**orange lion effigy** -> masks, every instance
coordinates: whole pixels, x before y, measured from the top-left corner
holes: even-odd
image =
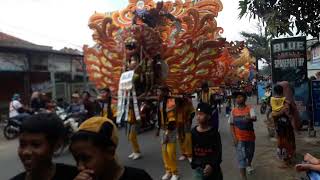
[[[217,27],[217,23],[215,19],[223,8],[223,6],[220,0],[204,0],[197,2],[176,0],[175,2],[160,2],[156,3],[151,0],[129,0],[129,5],[123,10],[105,14],[96,13],[89,19],[89,26],[93,31],[93,38],[97,45],[93,47],[84,46],[85,61],[90,79],[96,84],[98,88],[108,87],[113,91],[118,91],[120,79],[122,73],[133,69],[135,73],[134,84],[138,95],[145,93],[154,87],[166,85],[171,89],[174,94],[192,93],[204,79],[216,84],[223,82],[226,75],[230,69],[233,59],[232,54],[238,54],[242,50],[243,44],[234,44],[228,43],[219,36],[223,31],[222,27]]]
[[[224,30],[217,26],[216,18],[223,7],[220,0],[203,0],[194,2],[190,0],[170,2],[155,2],[151,0],[129,0],[128,8],[118,11],[104,14],[96,13],[89,19],[89,26],[93,31],[92,37],[96,44],[92,47],[84,46],[84,57],[90,79],[99,88],[108,87],[113,93],[117,91],[117,111],[117,123],[127,122],[129,126],[128,138],[132,145],[133,152],[129,157],[135,159],[140,157],[140,150],[135,128],[140,124],[146,124],[152,116],[150,112],[157,114],[175,108],[175,101],[189,102],[188,98],[182,95],[194,93],[204,80],[217,86],[229,79],[225,77],[237,68],[241,67],[234,64],[235,59],[242,51],[244,47],[244,42],[227,42],[219,36]],[[162,108],[157,95],[154,89],[167,89],[171,90],[170,100],[162,100]],[[161,118],[156,118],[158,122],[158,128],[169,126],[170,122],[162,122]],[[157,101],[157,110],[151,111],[153,102],[147,101]],[[182,121],[178,127],[179,131],[184,128]]]

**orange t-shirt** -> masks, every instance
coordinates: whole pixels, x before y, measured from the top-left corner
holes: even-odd
[[[231,120],[230,124],[234,125],[235,133],[237,140],[242,141],[255,141],[255,135],[253,126],[253,122],[251,121],[246,120],[246,116],[248,116],[248,115],[252,117],[252,113],[255,112],[248,106],[244,107],[246,108],[234,108],[232,112],[232,122]]]

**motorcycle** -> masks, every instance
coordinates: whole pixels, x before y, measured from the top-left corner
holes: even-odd
[[[70,139],[73,134],[78,130],[80,118],[78,118],[74,115],[70,114],[67,114],[63,108],[57,107],[56,109],[56,113],[58,117],[62,120],[65,128],[65,135],[62,143],[60,147],[54,154],[56,157],[59,156],[66,150],[70,143]]]
[[[10,118],[6,121],[7,123],[4,128],[3,133],[4,133],[4,137],[8,140],[16,139],[15,138],[19,135],[22,122],[18,119],[14,118]]]
[[[269,105],[270,100],[271,96],[271,90],[266,90],[265,95],[266,96],[262,97],[262,103],[260,108],[260,112],[261,114],[265,114],[267,110],[267,108]]]
[[[31,115],[31,113],[27,112],[18,116],[10,118],[7,120],[5,120],[6,124],[3,131],[4,136],[7,140],[11,140],[16,138],[20,134],[20,130],[22,123],[24,119]]]

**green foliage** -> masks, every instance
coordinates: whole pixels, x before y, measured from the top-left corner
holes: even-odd
[[[241,10],[239,16],[241,18],[246,15],[249,15],[250,18],[258,19],[262,20],[265,24],[267,28],[268,33],[275,37],[288,34],[294,36],[293,31],[296,32],[296,35],[300,34],[311,35],[318,38],[320,31],[320,0],[239,0],[239,9]]]
[[[260,60],[264,59],[269,65],[270,61],[270,52],[269,41],[270,39],[266,33],[262,30],[263,28],[260,23],[257,27],[258,28],[259,34],[255,33],[242,32],[240,33],[243,38],[244,38],[245,42],[246,45],[252,54],[257,60]]]

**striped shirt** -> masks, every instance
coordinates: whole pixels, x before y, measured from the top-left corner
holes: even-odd
[[[236,137],[238,141],[255,141],[255,136],[253,122],[246,119],[246,116],[250,116],[252,118],[256,116],[255,113],[254,109],[248,106],[244,107],[246,108],[235,108],[232,110],[232,114],[229,120],[229,123],[234,126],[234,132]]]

